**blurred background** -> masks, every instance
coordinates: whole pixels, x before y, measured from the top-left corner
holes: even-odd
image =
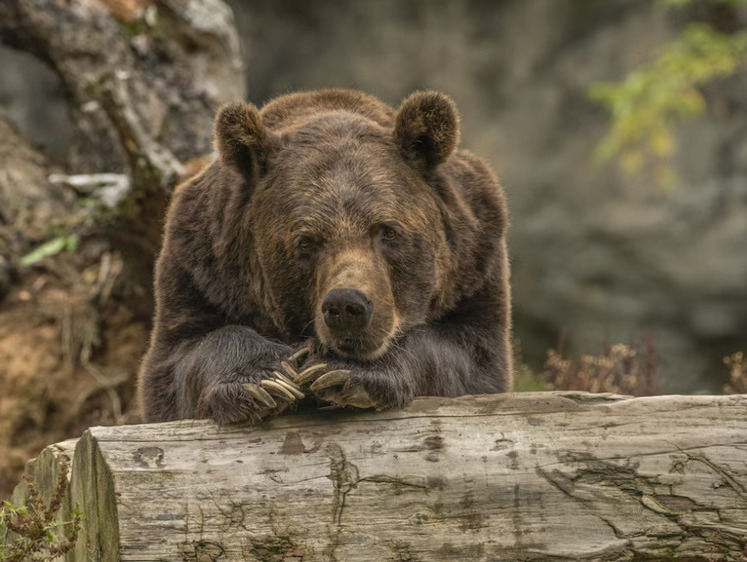
[[[510,234],[519,389],[573,388],[641,394],[746,391],[747,299],[747,3],[739,0],[398,0],[362,1],[230,0],[230,10],[220,0],[72,0],[66,5],[48,0],[5,0],[0,9],[0,201],[0,460],[0,497],[7,493],[24,461],[45,445],[78,434],[89,425],[138,421],[133,390],[138,362],[147,344],[151,309],[150,276],[164,210],[172,184],[201,166],[210,152],[211,117],[219,104],[242,96],[259,105],[284,92],[333,86],[363,89],[395,106],[414,89],[438,89],[452,96],[462,113],[462,145],[491,161],[508,195],[512,220]]]

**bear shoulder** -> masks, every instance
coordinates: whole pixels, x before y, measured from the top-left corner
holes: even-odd
[[[485,160],[468,150],[458,149],[441,167],[441,171],[458,190],[471,211],[479,222],[487,226],[491,236],[499,237],[504,234],[508,226],[508,206],[505,193],[492,169]]]

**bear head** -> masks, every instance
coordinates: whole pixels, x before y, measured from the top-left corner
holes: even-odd
[[[452,100],[440,93],[418,92],[406,99],[395,113],[381,104],[369,115],[358,108],[335,107],[291,108],[280,119],[243,102],[225,106],[216,117],[216,144],[221,164],[233,170],[237,189],[242,191],[249,202],[239,222],[247,255],[235,255],[236,260],[251,260],[254,271],[251,292],[257,305],[289,339],[313,337],[342,357],[367,361],[381,356],[404,330],[428,321],[442,306],[452,274],[450,248],[447,242],[438,168],[454,151],[458,142],[458,115]]]

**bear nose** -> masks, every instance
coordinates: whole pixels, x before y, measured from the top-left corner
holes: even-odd
[[[337,330],[351,330],[364,328],[370,323],[372,308],[371,303],[362,291],[351,289],[333,289],[328,292],[322,303],[322,310],[325,322],[330,329]]]

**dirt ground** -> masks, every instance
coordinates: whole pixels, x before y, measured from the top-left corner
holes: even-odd
[[[77,270],[70,267],[69,256],[49,260],[47,264],[26,272],[20,282],[14,285],[0,307],[0,499],[9,496],[25,463],[47,445],[80,435],[88,426],[138,422],[135,388],[137,367],[146,347],[149,327],[134,316],[112,291],[121,262],[104,252],[97,262]],[[65,266],[52,273],[55,265]]]
[[[150,291],[132,284],[130,275],[105,233],[81,226],[71,229],[70,224],[79,224],[80,200],[71,190],[49,182],[49,175],[57,171],[37,149],[26,142],[8,123],[0,111],[0,499],[8,497],[19,478],[23,466],[46,446],[64,439],[79,436],[88,426],[138,421],[134,398],[137,367],[147,344],[151,303]],[[32,264],[24,264],[22,259],[52,237],[75,230],[76,236],[75,251],[58,250]]]

